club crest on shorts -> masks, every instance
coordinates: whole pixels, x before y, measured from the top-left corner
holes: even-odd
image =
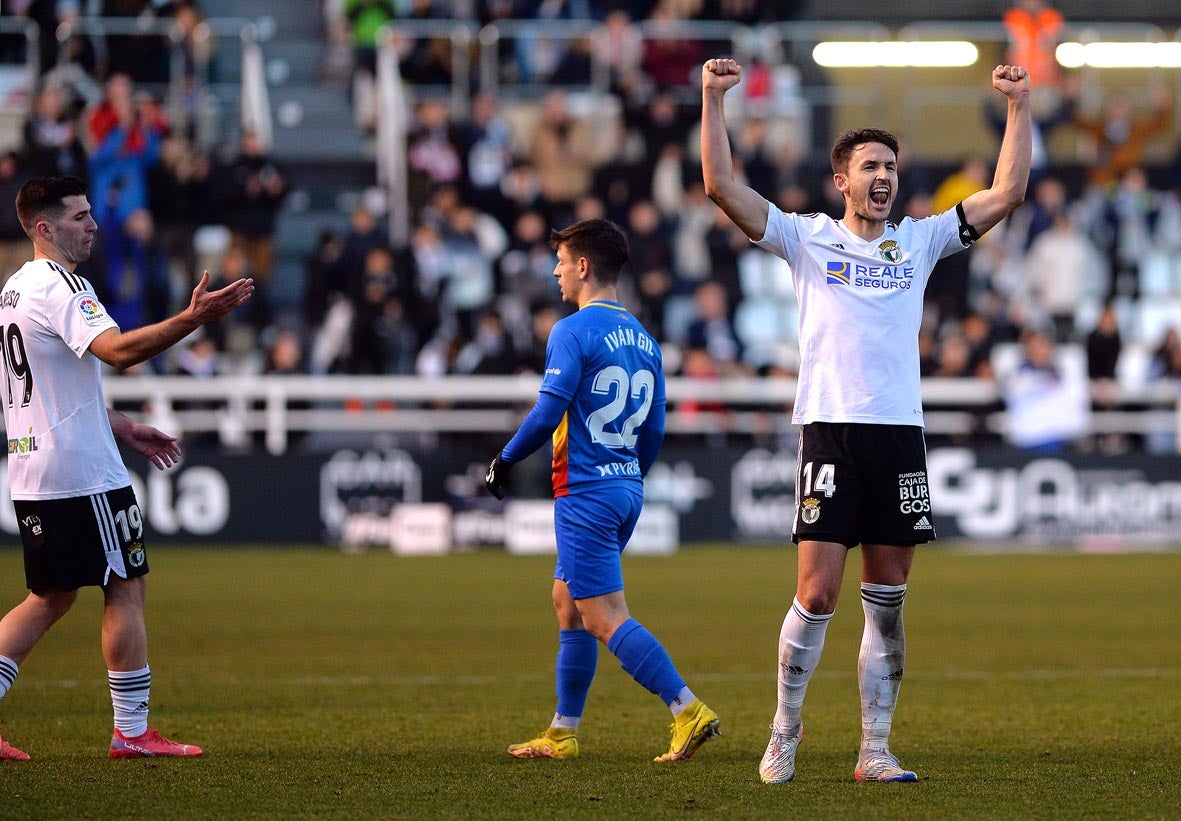
[[[898,263],[902,259],[903,253],[901,248],[895,240],[885,240],[878,247],[879,254],[885,261],[894,264]]]
[[[146,559],[146,554],[142,543],[138,542],[134,542],[129,547],[127,553],[127,559],[129,564],[133,567],[141,567],[144,563]]]
[[[802,501],[800,516],[803,522],[807,524],[812,524],[819,520],[820,512],[820,501],[815,498],[808,498]]]

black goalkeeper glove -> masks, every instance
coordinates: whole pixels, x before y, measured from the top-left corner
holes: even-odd
[[[512,464],[504,461],[498,454],[490,464],[487,470],[485,481],[487,488],[492,495],[499,500],[503,500],[505,496],[505,487],[512,468]]]

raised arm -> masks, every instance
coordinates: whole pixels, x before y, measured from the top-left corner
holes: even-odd
[[[992,73],[992,86],[1008,97],[1005,128],[992,186],[969,196],[962,203],[966,220],[980,236],[991,229],[1024,201],[1030,170],[1032,146],[1032,125],[1030,105],[1030,82],[1027,70],[1021,66],[998,65]]]
[[[253,279],[240,279],[217,291],[208,291],[209,274],[206,270],[193,292],[190,305],[180,313],[161,322],[125,332],[112,328],[98,335],[91,343],[89,351],[107,364],[120,369],[124,369],[145,361],[165,351],[200,326],[224,316],[247,301],[254,292]]]
[[[741,80],[741,68],[734,59],[719,59],[706,60],[702,70],[702,87],[703,93],[701,139],[702,168],[706,193],[748,237],[755,240],[762,239],[766,231],[770,203],[754,190],[734,180],[731,151],[724,116],[724,94]]]

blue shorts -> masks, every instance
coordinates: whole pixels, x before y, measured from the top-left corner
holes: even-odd
[[[566,582],[573,599],[583,599],[623,590],[621,555],[637,523],[643,503],[642,485],[638,483],[612,483],[587,493],[564,496],[555,498],[555,523],[557,554],[554,578]]]

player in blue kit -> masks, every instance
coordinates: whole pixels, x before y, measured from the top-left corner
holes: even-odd
[[[599,641],[606,645],[636,681],[661,697],[674,716],[670,750],[655,761],[688,760],[703,743],[719,733],[719,717],[689,690],[660,641],[629,615],[623,588],[621,554],[635,527],[643,504],[643,477],[654,462],[663,438],[666,401],[661,351],[655,341],[617,301],[616,282],[629,256],[627,240],[617,225],[601,219],[589,219],[550,234],[558,259],[554,273],[563,300],[579,310],[555,325],[548,340],[545,369],[538,399],[520,428],[488,468],[486,483],[491,493],[502,500],[510,468],[552,439],[557,555],[552,596],[559,624],[559,648],[556,666],[557,707],[551,724],[540,736],[507,748],[514,757],[574,758],[578,755],[577,729],[596,668]]]

